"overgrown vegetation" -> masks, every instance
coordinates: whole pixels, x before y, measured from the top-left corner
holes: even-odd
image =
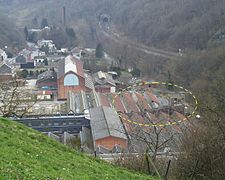
[[[15,53],[19,49],[25,46],[25,42],[24,38],[22,34],[19,30],[13,23],[13,21],[7,17],[1,14],[0,15],[0,48],[4,49],[8,52],[6,53]],[[7,50],[6,48],[7,45]]]
[[[64,1],[55,3],[53,0],[46,1],[20,0],[2,0],[3,11],[6,11],[16,18],[21,18],[16,22],[22,25],[26,25],[29,21],[32,25],[43,24],[40,22],[48,16],[48,23],[57,26],[62,25],[62,16],[61,18],[62,7],[66,6],[67,20],[69,26],[74,27],[79,36],[79,40],[83,43],[91,44],[95,46],[96,42],[95,32],[99,15],[103,13],[111,14],[112,18],[112,22],[118,27],[121,32],[124,32],[132,38],[151,46],[155,46],[163,48],[172,49],[178,51],[179,48],[184,49],[204,49],[210,40],[217,40],[224,41],[223,32],[225,25],[225,2],[222,0],[211,1],[213,0],[173,0],[169,1],[165,0],[160,1],[152,0],[154,1],[144,0],[140,1],[128,0],[122,0],[115,2],[108,0],[94,0],[84,1],[80,0],[72,1]],[[45,7],[49,9],[46,11]]]
[[[173,77],[176,82],[179,82],[187,87],[189,86],[197,96],[200,102],[200,106],[201,120],[191,129],[189,133],[183,135],[181,151],[184,152],[175,164],[175,169],[173,170],[174,176],[178,179],[213,179],[217,180],[224,179],[225,175],[224,167],[225,153],[225,135],[225,83],[224,85],[225,78],[225,53],[224,48],[210,48],[206,51],[202,51],[189,55],[178,63],[177,62],[173,71]]]

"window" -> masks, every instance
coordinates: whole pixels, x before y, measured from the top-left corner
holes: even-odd
[[[69,74],[65,76],[64,81],[64,86],[78,86],[79,85],[79,81],[78,77],[74,74]]]

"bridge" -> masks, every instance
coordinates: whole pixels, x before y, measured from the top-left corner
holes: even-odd
[[[61,135],[65,132],[69,133],[70,134],[78,135],[82,129],[82,127],[85,127],[90,128],[90,120],[86,118],[84,114],[77,114],[73,115],[69,114],[66,114],[62,115],[58,115],[34,116],[30,116],[19,118],[12,118],[13,120],[26,125],[34,129],[44,133],[48,133],[50,132],[57,135]]]

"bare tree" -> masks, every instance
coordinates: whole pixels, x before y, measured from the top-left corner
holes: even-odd
[[[29,92],[23,89],[23,87],[20,87],[20,81],[16,79],[12,80],[14,81],[6,82],[4,82],[0,83],[0,92],[1,96],[0,97],[0,115],[4,117],[16,116],[21,117],[28,113],[33,106],[36,102],[36,99],[32,92]]]

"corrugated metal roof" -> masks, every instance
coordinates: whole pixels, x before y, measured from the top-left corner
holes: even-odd
[[[127,139],[123,126],[120,120],[118,115],[116,114],[115,110],[109,107],[106,107],[103,106],[99,107],[90,109],[91,124],[92,132],[94,140],[96,140],[111,136],[120,138],[125,139]]]
[[[138,99],[138,102],[142,109],[143,108],[147,110],[150,110],[151,109],[144,96],[144,95],[138,92],[135,93]]]
[[[126,112],[126,110],[120,98],[121,97],[115,94],[112,94],[113,98],[115,98],[114,101],[115,99],[114,105],[117,111],[124,112]]]
[[[48,70],[44,72],[39,75],[38,76],[38,80],[36,81],[42,81],[48,79],[50,79],[55,80],[56,78],[56,73],[55,72],[51,70]]]
[[[88,88],[93,90],[94,88],[94,84],[91,76],[85,73],[84,76],[85,74],[85,86]]]
[[[100,93],[101,105],[104,106],[111,107],[109,102],[109,98],[108,100],[107,95],[101,94]]]
[[[132,96],[129,92],[127,92],[123,94],[123,97],[126,103],[123,103],[126,105],[126,109],[131,112],[131,111],[135,112],[139,112],[139,110],[137,106],[135,101],[134,100]]]
[[[107,73],[100,71],[94,74],[93,75],[94,84],[99,85],[104,85],[108,84],[112,86],[116,86],[115,81],[112,77],[112,76]]]
[[[157,97],[152,93],[148,91],[147,92],[146,94],[150,97],[152,101],[158,104],[159,104],[159,101]]]

